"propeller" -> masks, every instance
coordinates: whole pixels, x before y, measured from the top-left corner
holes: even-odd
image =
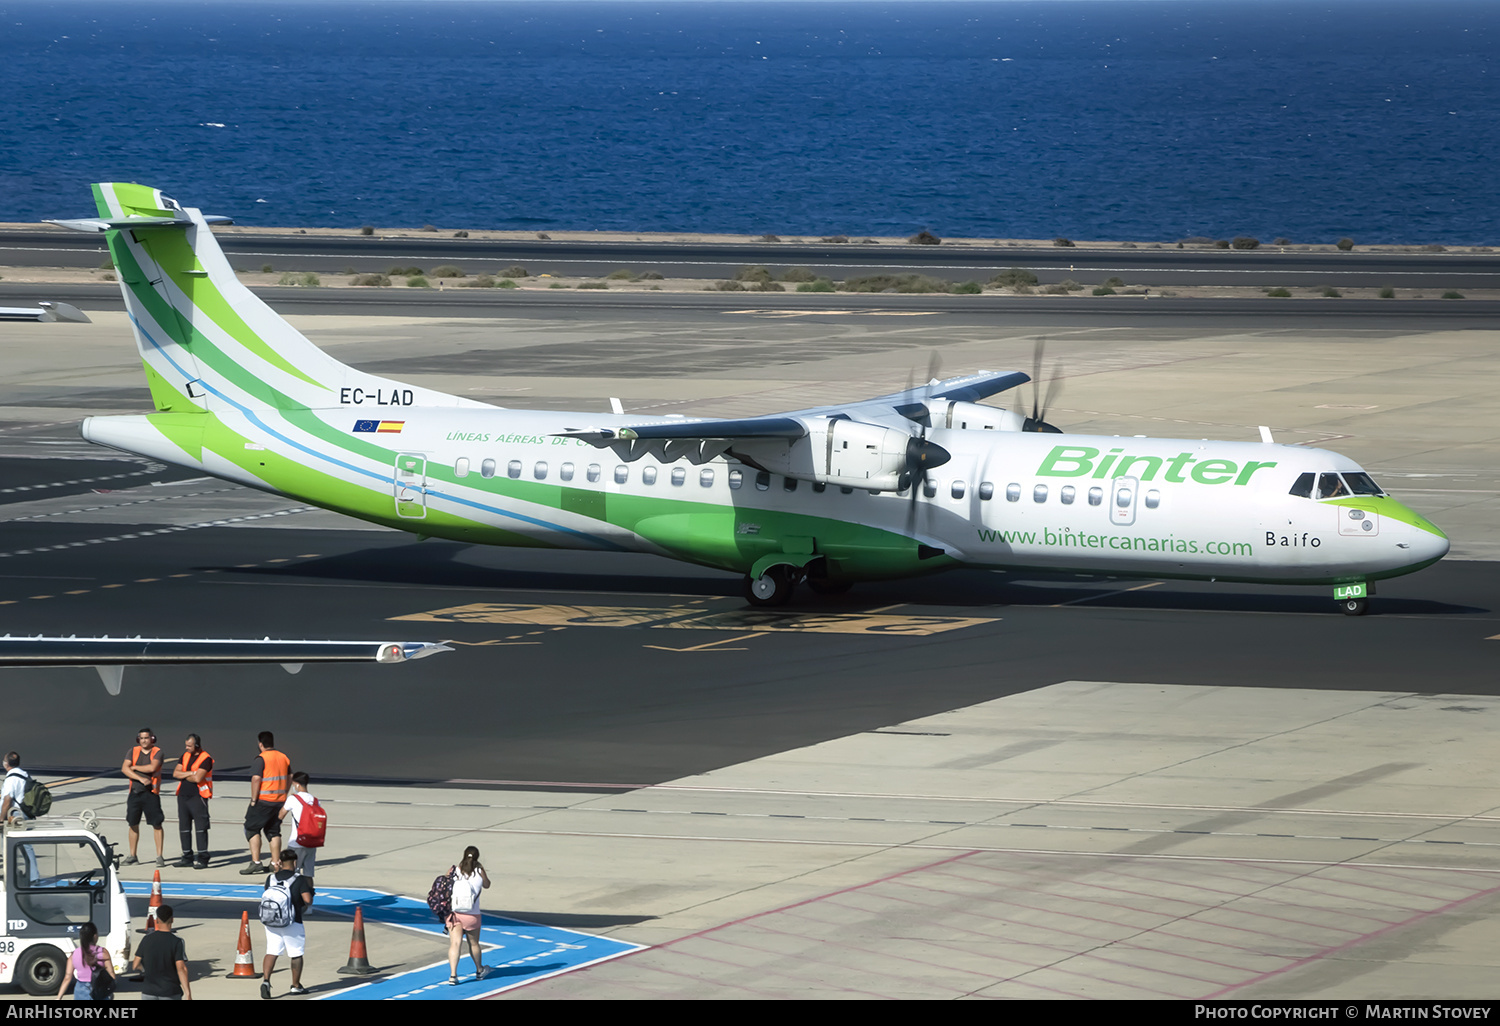
[[[925,485],[928,472],[949,462],[952,456],[946,449],[928,440],[927,433],[931,424],[930,411],[927,406],[934,385],[938,384],[941,364],[939,354],[934,350],[929,361],[927,381],[923,388],[920,412],[916,408],[916,404],[902,409],[902,413],[918,425],[918,432],[910,438],[907,445],[904,483],[910,490],[907,530],[908,535],[915,535],[918,504],[918,491]]]
[[[1050,433],[1063,433],[1060,429],[1045,421],[1045,413],[1060,392],[1062,379],[1059,364],[1053,364],[1053,377],[1048,381],[1044,399],[1041,390],[1043,360],[1046,342],[1044,338],[1038,338],[1034,350],[1032,383],[1033,387],[1033,402],[1031,415],[1025,419],[1022,430],[1027,432]]]

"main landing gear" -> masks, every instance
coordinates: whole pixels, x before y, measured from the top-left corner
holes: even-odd
[[[835,596],[845,594],[852,586],[853,582],[809,575],[806,569],[783,564],[770,567],[759,577],[746,576],[744,583],[745,595],[750,604],[757,607],[770,607],[783,605],[790,599],[798,583],[805,582],[810,590],[819,596]]]
[[[799,575],[795,568],[785,565],[777,565],[769,568],[759,577],[746,576],[744,584],[746,598],[752,606],[767,607],[783,605],[790,599]]]

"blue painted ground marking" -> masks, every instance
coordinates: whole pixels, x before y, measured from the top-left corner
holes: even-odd
[[[481,929],[482,952],[489,970],[484,980],[475,980],[465,943],[458,986],[449,986],[447,961],[364,983],[349,979],[350,986],[321,998],[333,1000],[376,1000],[385,999],[454,1000],[484,997],[543,978],[640,950],[641,945],[505,918],[486,916]],[[351,918],[358,907],[366,921],[416,931],[439,939],[447,933],[428,908],[424,900],[372,890],[348,888],[318,889],[315,910]],[[163,885],[167,898],[198,898],[243,901],[254,914],[263,891],[263,882],[243,884],[184,883]],[[150,896],[150,883],[124,882],[127,896]]]

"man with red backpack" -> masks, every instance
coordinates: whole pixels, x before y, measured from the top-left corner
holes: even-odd
[[[307,773],[298,771],[292,774],[291,792],[280,815],[281,820],[290,819],[289,837],[284,846],[297,855],[297,872],[309,879],[313,878],[317,849],[324,845],[326,835],[327,815],[317,799],[307,790],[311,780]]]

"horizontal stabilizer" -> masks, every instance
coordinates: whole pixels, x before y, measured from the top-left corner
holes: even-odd
[[[175,217],[158,217],[136,216],[108,219],[87,218],[75,219],[44,219],[44,223],[52,224],[71,230],[89,233],[100,233],[115,229],[145,230],[167,228],[184,228],[194,223],[186,214]],[[203,215],[203,221],[210,225],[229,225],[234,223],[230,217],[216,215]]]

